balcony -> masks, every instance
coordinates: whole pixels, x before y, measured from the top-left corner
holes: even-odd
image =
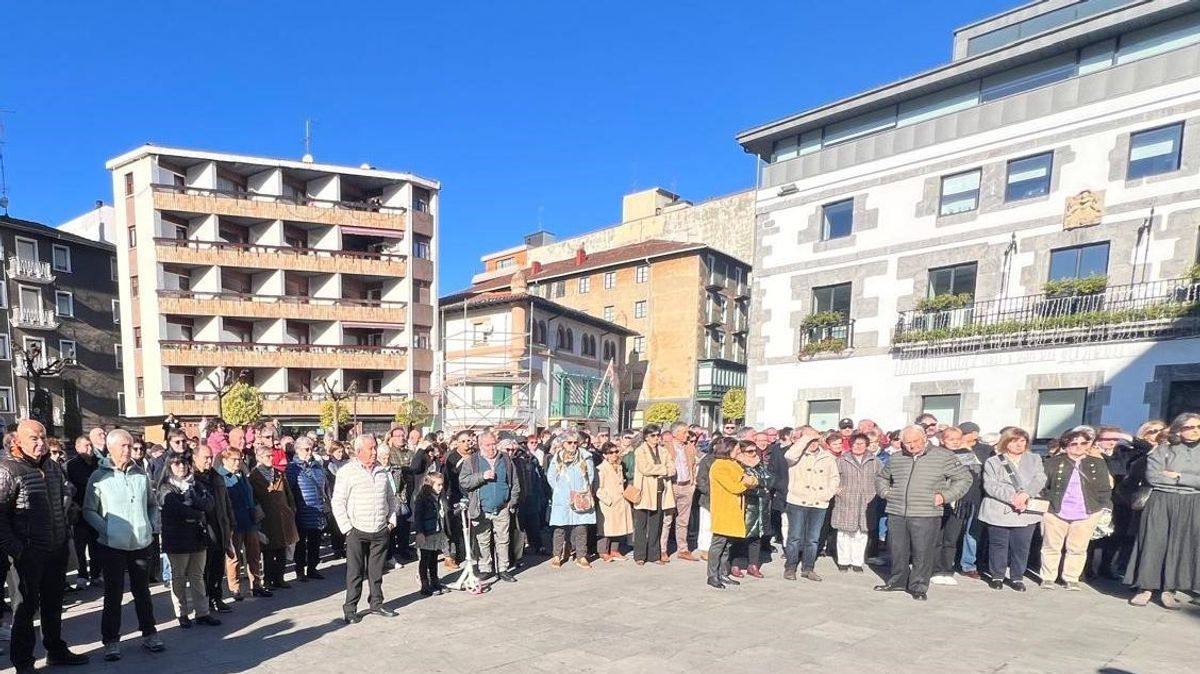
[[[212,214],[260,219],[287,220],[339,226],[357,226],[404,231],[408,226],[409,220],[406,208],[385,206],[373,200],[365,202],[328,200],[311,198],[299,198],[234,191],[160,184],[152,185],[155,209],[200,214]]]
[[[806,317],[801,327],[799,357],[804,360],[845,356],[853,352],[854,344],[854,321],[837,312],[819,312]]]
[[[744,281],[736,283],[733,290],[735,298],[740,299],[745,299],[750,297],[750,289],[749,284]]]
[[[203,265],[215,265],[267,269],[281,269],[326,273],[349,273],[393,277],[403,277],[407,272],[406,256],[394,254],[235,243],[220,241],[197,241],[155,237],[156,255],[160,262]]]
[[[705,326],[712,326],[724,323],[724,308],[713,303],[707,303],[702,317]]]
[[[747,314],[740,311],[734,313],[733,328],[733,332],[736,334],[749,332],[748,318]]]
[[[37,260],[13,256],[8,258],[7,272],[9,277],[15,280],[37,283],[52,283],[56,278],[51,267],[50,263]]]
[[[204,342],[181,340],[163,340],[159,342],[163,364],[169,366],[226,366],[238,368],[287,368],[338,369],[403,370],[407,368],[407,347],[357,345],[245,343],[235,342]]]
[[[159,312],[197,316],[214,316],[260,318],[286,318],[312,320],[336,320],[391,325],[404,324],[407,313],[406,303],[394,301],[300,296],[275,296],[233,292],[208,292],[173,290],[158,290]]]
[[[60,326],[55,311],[17,307],[12,310],[10,321],[14,326],[27,329],[42,330],[55,330]]]
[[[697,382],[697,400],[719,401],[730,388],[745,388],[746,366],[724,359],[712,359],[698,361]]]
[[[328,397],[323,393],[277,393],[263,392],[263,417],[318,417],[322,406]],[[211,392],[186,392],[164,391],[161,395],[163,402],[164,413],[171,413],[180,416],[215,416],[217,409],[216,394]],[[361,416],[394,416],[400,403],[410,397],[407,393],[360,393],[345,399],[344,403],[351,413]]]
[[[613,407],[613,392],[611,383],[598,378],[560,372],[553,375],[553,387],[551,401],[550,416],[555,419],[600,420],[607,420],[612,417]]]
[[[424,211],[414,211],[411,215],[411,220],[413,233],[429,237],[433,237],[434,233],[434,221],[431,213]]]
[[[969,303],[964,306],[936,311],[907,311],[900,314],[893,338],[893,352],[903,357],[939,355],[1009,349],[1052,347],[1084,343],[1180,338],[1200,335],[1200,279],[1191,277],[1107,287],[1095,293],[1055,295],[1040,294]]]

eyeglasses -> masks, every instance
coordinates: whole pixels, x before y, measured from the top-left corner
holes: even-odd
[[[759,455],[759,451],[755,450],[743,450],[743,454],[758,456]]]
[[[612,450],[604,452],[605,455],[618,455],[620,452],[617,450]]]
[[[1068,446],[1075,447],[1085,447],[1091,444],[1089,441],[1083,440],[1078,440],[1080,441],[1075,441],[1068,443]]]
[[[647,433],[646,432],[645,437],[657,437],[661,434],[657,433]]]
[[[924,429],[933,428],[937,426],[937,422],[931,422],[933,423],[929,423],[921,424]]]
[[[576,441],[563,441],[562,445],[576,445],[579,443]]]

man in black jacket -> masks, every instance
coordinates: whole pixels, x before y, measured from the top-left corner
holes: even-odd
[[[985,563],[986,559],[980,556],[986,554],[985,530],[978,518],[979,507],[982,501],[982,475],[975,477],[968,498],[979,497],[973,500],[973,509],[965,520],[960,561],[960,568],[963,576],[976,580],[981,578],[977,569]],[[980,440],[980,428],[976,423],[968,421],[962,423],[958,427],[962,433],[962,447],[971,450],[982,466],[995,452],[995,447]]]
[[[211,451],[206,445],[199,445],[192,456],[195,480],[205,485],[214,498],[214,508],[206,523],[209,536],[204,576],[205,580],[205,591],[211,610],[220,613],[228,613],[233,610],[223,601],[223,582],[226,566],[225,557],[235,558],[236,553],[232,543],[233,515],[232,506],[224,480],[213,468],[214,463]]]
[[[771,529],[770,536],[763,536],[763,544],[766,549],[770,547],[772,538],[782,546],[786,540],[786,530],[784,524],[784,514],[787,508],[786,498],[788,489],[788,466],[784,455],[792,444],[793,430],[790,426],[779,429],[777,441],[767,446],[764,459],[773,480],[770,491],[771,497],[771,508],[770,519]]]
[[[100,581],[100,566],[95,557],[97,534],[81,517],[73,527],[73,539],[78,567],[77,574],[79,588],[88,587],[91,583]],[[78,510],[82,511],[82,501],[88,480],[96,469],[98,462],[89,437],[80,435],[75,442],[76,456],[68,461],[65,468],[67,477],[73,489],[72,497]]]
[[[72,653],[61,636],[62,606],[68,557],[68,526],[67,507],[71,491],[61,467],[49,459],[45,428],[39,422],[25,419],[18,425],[15,444],[9,456],[0,461],[0,552],[13,558],[22,592],[17,595],[10,640],[10,658],[18,674],[33,674],[35,635],[33,624],[34,616],[40,612],[43,641],[49,665],[81,665],[88,662],[88,656]]]

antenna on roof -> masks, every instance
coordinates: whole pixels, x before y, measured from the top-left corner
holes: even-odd
[[[314,159],[311,152],[312,144],[312,119],[305,119],[305,125],[304,148],[304,153],[300,161],[307,163],[313,163]]]
[[[9,214],[8,208],[9,202],[6,174],[3,155],[3,148],[5,141],[4,113],[13,112],[10,110],[0,109],[0,208],[6,216]]]

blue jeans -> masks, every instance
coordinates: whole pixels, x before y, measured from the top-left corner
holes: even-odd
[[[812,571],[815,566],[819,540],[827,509],[787,504],[788,529],[788,538],[785,548],[785,569],[795,570],[801,559],[801,546],[803,543],[802,571]]]
[[[977,508],[972,505],[969,509],[963,530],[962,549],[960,560],[960,567],[963,572],[970,572],[976,570],[977,557],[977,548],[978,542],[975,529],[977,525],[976,517],[977,513]]]

